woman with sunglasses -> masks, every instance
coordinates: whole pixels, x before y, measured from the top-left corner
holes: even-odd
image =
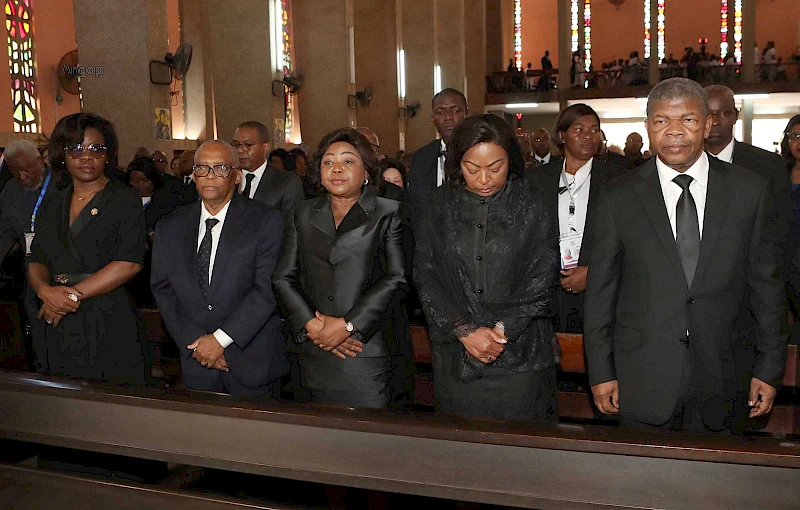
[[[28,259],[30,284],[42,303],[38,318],[46,323],[44,339],[39,343],[46,352],[36,352],[37,357],[50,374],[130,384],[144,384],[144,362],[138,336],[139,329],[136,317],[124,285],[142,269],[145,244],[145,220],[141,199],[133,189],[116,179],[118,148],[117,136],[111,123],[95,115],[83,113],[64,117],[57,124],[50,138],[50,162],[54,170],[68,173],[69,179],[65,187],[46,197],[37,219],[31,253]]]

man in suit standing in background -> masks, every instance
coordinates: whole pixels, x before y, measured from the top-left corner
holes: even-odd
[[[188,388],[258,397],[279,396],[280,384],[274,383],[286,370],[283,336],[272,285],[272,273],[280,253],[284,224],[279,212],[258,202],[245,199],[236,192],[241,180],[237,152],[224,141],[208,141],[201,145],[195,154],[194,176],[201,199],[176,211],[157,224],[153,246],[151,286],[161,314],[180,351],[183,381]]]
[[[190,150],[182,152],[179,158],[179,169],[180,175],[176,177],[178,181],[175,189],[182,200],[182,204],[186,204],[198,201],[199,197],[195,181],[192,177],[193,173],[192,169],[194,164],[195,151]],[[166,180],[167,184],[172,181]]]
[[[248,121],[239,125],[234,133],[233,146],[237,152],[243,176],[237,192],[246,197],[265,204],[281,211],[284,221],[288,219],[294,206],[305,199],[302,182],[298,176],[291,172],[276,168],[266,160],[270,150],[270,134],[265,125],[257,121]]]
[[[712,125],[706,92],[696,82],[679,77],[659,82],[649,94],[646,125],[654,158],[600,190],[595,218],[592,258],[586,291],[585,344],[590,382],[597,407],[606,414],[620,413],[622,426],[638,430],[671,430],[706,434],[725,431],[735,426],[736,400],[745,400],[751,418],[770,413],[785,367],[787,336],[785,332],[786,310],[784,289],[777,266],[770,182],[753,172],[710,157],[702,149]],[[734,341],[741,302],[752,292],[751,306],[758,328],[754,361],[749,367],[741,363],[742,353]],[[740,380],[749,379],[749,389],[742,390]]]
[[[468,108],[466,98],[460,91],[447,87],[435,95],[432,100],[432,119],[440,138],[431,142],[418,150],[414,153],[409,174],[409,183],[406,198],[410,203],[413,218],[427,202],[432,192],[446,181],[445,170],[445,154],[447,146],[456,127],[461,124],[468,114]]]

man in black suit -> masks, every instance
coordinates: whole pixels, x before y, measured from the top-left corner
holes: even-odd
[[[430,196],[434,190],[445,182],[445,155],[446,147],[456,127],[461,124],[468,114],[468,108],[466,98],[460,91],[448,87],[435,95],[432,101],[432,118],[440,137],[419,149],[414,153],[409,174],[409,182],[406,198],[412,207],[412,218],[420,207],[429,202]]]
[[[4,159],[12,178],[3,188],[0,194],[0,262],[13,252],[20,258],[14,266],[20,279],[25,278],[24,293],[21,300],[31,328],[33,342],[40,341],[44,336],[45,321],[35,320],[38,314],[37,298],[27,281],[24,260],[24,255],[29,251],[35,230],[36,216],[46,196],[56,189],[58,178],[47,165],[34,144],[26,140],[16,140],[9,143],[4,154]],[[37,369],[42,370],[47,363],[37,363]],[[46,352],[34,345],[34,352]],[[17,252],[11,249],[16,245],[20,246]]]
[[[613,151],[608,150],[607,139],[605,133],[601,130],[600,132],[602,140],[599,146],[598,151],[595,157],[607,163],[613,164],[623,168],[626,170],[630,170],[634,169],[634,164],[626,157]]]
[[[643,143],[642,137],[639,133],[633,132],[628,135],[625,142],[624,151],[625,156],[629,161],[631,166],[635,168],[639,167],[648,160],[642,153]]]
[[[176,178],[176,182],[168,179],[164,182],[171,183],[175,187],[176,193],[181,197],[183,205],[194,202],[199,201],[199,195],[197,191],[196,183],[194,182],[192,169],[194,164],[195,152],[190,150],[182,152],[179,158],[179,169],[180,175]]]
[[[648,98],[646,124],[652,149],[658,156],[600,190],[595,218],[592,257],[586,292],[585,347],[594,401],[600,410],[609,414],[620,412],[622,425],[639,430],[681,430],[702,433],[725,430],[733,426],[737,398],[745,397],[751,418],[770,412],[785,366],[787,336],[785,332],[786,306],[776,261],[774,224],[770,219],[772,193],[768,181],[752,171],[711,158],[702,149],[712,124],[705,91],[696,82],[676,77],[655,85]],[[737,358],[742,355],[733,338],[746,288],[752,293],[752,308],[758,327],[755,362],[745,369]],[[739,379],[750,378],[749,388],[742,397]]]
[[[270,136],[269,131],[264,124],[256,121],[248,121],[239,125],[234,133],[233,145],[237,152],[239,160],[239,165],[243,171],[243,178],[238,190],[241,195],[277,209],[282,213],[284,220],[291,217],[291,212],[295,205],[305,199],[302,182],[298,176],[291,172],[274,167],[267,159],[270,149]]]
[[[279,256],[284,226],[279,212],[260,203],[245,199],[235,192],[241,180],[237,153],[227,142],[209,141],[200,146],[195,156],[194,177],[202,200],[179,209],[157,223],[153,248],[151,286],[159,309],[170,333],[180,348],[183,380],[188,388],[252,396],[277,395],[280,384],[271,384],[284,373],[286,366],[283,338],[272,285],[272,272]]]

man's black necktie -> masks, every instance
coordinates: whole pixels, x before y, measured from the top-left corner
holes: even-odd
[[[255,174],[251,172],[245,172],[245,177],[246,181],[244,189],[242,193],[242,195],[248,197],[246,198],[250,198],[250,195],[252,182],[255,176]]]
[[[191,177],[189,176],[185,176],[184,179],[184,184],[183,182],[184,187],[188,187],[191,181]]]
[[[679,175],[672,180],[681,187],[683,191],[677,203],[676,212],[676,238],[679,255],[683,266],[687,285],[691,287],[697,266],[700,248],[700,236],[699,223],[696,205],[693,197],[689,190],[693,177],[686,175]]]
[[[197,268],[196,267],[198,280],[204,295],[207,297],[210,289],[209,279],[210,269],[210,262],[212,247],[212,230],[219,221],[213,217],[206,219],[206,231],[201,243],[198,251]]]

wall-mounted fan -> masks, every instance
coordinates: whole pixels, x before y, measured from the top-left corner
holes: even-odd
[[[357,91],[355,95],[357,99],[359,104],[364,108],[368,107],[371,101],[373,93],[373,88],[370,86],[366,86],[363,90]]]
[[[407,104],[406,108],[407,114],[409,118],[413,118],[419,113],[421,106],[420,102],[419,101],[415,101],[408,104]]]
[[[192,44],[187,42],[181,44],[175,53],[167,53],[164,58],[164,60],[178,77],[179,80],[184,80],[190,66],[192,58]]]
[[[76,95],[80,94],[79,74],[76,69],[78,65],[78,50],[75,49],[62,56],[57,65],[56,73],[59,87],[69,94]],[[60,90],[56,99],[60,98]]]

